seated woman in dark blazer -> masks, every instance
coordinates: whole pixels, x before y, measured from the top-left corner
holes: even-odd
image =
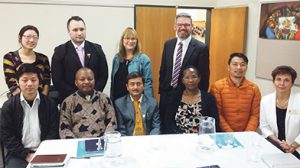
[[[201,79],[196,67],[191,66],[187,66],[183,71],[182,81],[185,87],[185,89],[182,93],[181,99],[182,100],[178,101],[177,111],[175,116],[175,120],[177,128],[177,133],[198,133],[199,124],[199,120],[201,116],[209,116],[215,118],[216,131],[220,131],[219,120],[218,113],[214,98],[211,94],[203,91],[199,91],[198,85]]]

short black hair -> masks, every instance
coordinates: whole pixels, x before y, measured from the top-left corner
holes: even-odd
[[[70,22],[73,20],[78,21],[82,21],[84,24],[85,26],[85,23],[83,19],[79,16],[70,16],[72,17],[68,19],[67,24],[67,29],[69,29]]]
[[[40,76],[41,74],[40,69],[35,66],[36,65],[25,63],[24,63],[19,66],[17,68],[16,76],[17,80],[19,80],[21,76],[25,73],[32,73],[37,74],[39,81],[41,81],[41,76]]]
[[[201,76],[196,66],[192,65],[189,65],[185,67],[182,72],[182,77],[184,74],[184,73],[186,70],[191,68],[195,70],[198,77],[202,77]]]
[[[231,62],[231,61],[234,57],[238,57],[243,59],[244,61],[244,63],[245,61],[248,66],[248,59],[246,55],[245,54],[236,52],[237,53],[232,53],[229,58],[228,63],[229,66]]]
[[[24,34],[27,30],[32,30],[36,32],[38,37],[39,37],[39,31],[35,26],[31,25],[25,25],[27,26],[23,26],[20,30],[18,35],[19,35],[18,39],[20,43],[21,41],[21,40]]]
[[[133,79],[138,78],[142,78],[143,83],[145,83],[145,81],[143,77],[140,73],[136,72],[132,72],[128,74],[126,80],[127,85],[130,79]]]
[[[275,79],[278,74],[287,74],[291,75],[293,85],[294,83],[294,82],[297,77],[297,73],[291,66],[281,65],[282,66],[277,66],[272,72],[273,81],[273,83]]]

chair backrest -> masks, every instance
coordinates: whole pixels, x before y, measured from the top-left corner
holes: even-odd
[[[4,168],[5,166],[5,153],[4,146],[2,141],[1,134],[0,135],[0,141],[1,155],[2,165],[3,163],[2,167]],[[0,109],[0,118],[1,116],[1,107]]]

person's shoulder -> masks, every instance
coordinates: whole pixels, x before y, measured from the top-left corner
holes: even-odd
[[[170,39],[166,41],[165,40],[165,45],[173,43],[176,43],[177,39],[178,38],[173,38],[171,39]]]
[[[59,54],[66,52],[67,47],[73,44],[71,42],[70,40],[66,42],[55,47],[54,52],[57,53],[61,53]],[[63,53],[62,55],[64,55]]]
[[[126,94],[126,95],[119,98],[114,101],[116,106],[119,106],[125,103],[128,97],[129,98],[130,98],[128,94]]]
[[[11,51],[9,52],[4,55],[4,59],[9,59],[17,57],[16,56],[15,52]]]
[[[150,59],[145,53],[141,53],[139,54],[135,57],[141,60],[145,60],[143,61],[147,60],[145,61],[150,61]]]
[[[119,59],[119,55],[120,54],[116,53],[113,58],[113,61],[118,61]]]
[[[223,78],[219,80],[214,83],[214,86],[218,87],[223,86],[227,83],[227,78]]]
[[[255,90],[259,90],[259,89],[258,85],[253,82],[250,81],[246,79],[246,81],[250,87],[254,89]]]
[[[270,100],[276,97],[276,96],[275,92],[271,92],[273,93],[270,93],[266,95],[261,98],[261,102],[269,101]]]
[[[42,62],[48,61],[48,57],[42,53],[38,52],[35,52],[36,56],[36,59],[40,60],[44,61]]]
[[[99,47],[97,48],[101,48],[101,45],[97,43],[86,40],[85,41],[85,45],[92,46],[96,48]]]
[[[148,103],[153,104],[157,104],[157,100],[153,97],[147,95],[143,95],[143,100],[144,98],[147,102],[148,100]]]
[[[203,48],[208,46],[208,45],[194,38],[191,38],[191,42],[190,43],[196,46]]]

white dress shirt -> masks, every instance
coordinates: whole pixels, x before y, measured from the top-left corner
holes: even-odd
[[[40,126],[39,118],[38,113],[38,109],[40,102],[40,97],[38,92],[37,95],[33,102],[32,106],[31,107],[25,99],[22,93],[21,92],[20,97],[21,105],[23,109],[24,113],[23,125],[22,136],[22,144],[23,144],[25,148],[33,149],[38,147],[41,141],[40,138],[41,133]]]
[[[177,53],[179,47],[179,43],[182,42],[183,46],[181,47],[183,47],[182,54],[181,65],[183,61],[188,48],[190,42],[192,38],[191,34],[188,38],[182,41],[178,38],[177,39],[176,45],[174,50],[173,59],[173,71],[174,73],[175,64]]]

